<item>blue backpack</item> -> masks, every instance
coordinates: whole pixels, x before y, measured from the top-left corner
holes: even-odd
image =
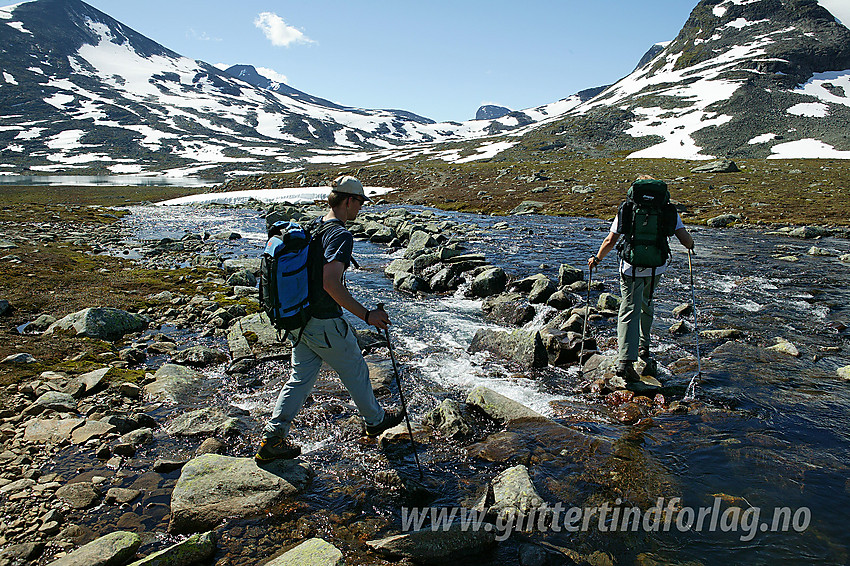
[[[261,306],[278,332],[285,332],[282,341],[294,330],[303,329],[311,317],[311,288],[314,277],[316,248],[321,246],[311,245],[312,239],[309,231],[294,221],[278,221],[271,226],[268,231],[269,238],[261,259],[259,293]]]

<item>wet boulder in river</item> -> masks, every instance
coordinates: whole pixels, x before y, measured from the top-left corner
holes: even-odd
[[[124,564],[135,556],[137,550],[141,544],[141,539],[139,535],[133,532],[123,531],[116,531],[103,536],[79,548],[57,560],[50,562],[50,566],[110,565]]]
[[[563,287],[584,280],[584,274],[582,270],[573,267],[567,264],[561,264],[559,268],[559,275],[558,286]]]
[[[483,386],[477,386],[467,396],[466,403],[471,406],[481,411],[494,420],[502,422],[510,422],[518,420],[548,420],[547,418],[528,407],[522,404]]]
[[[313,474],[309,464],[301,460],[282,460],[273,462],[260,468],[252,458],[238,458],[213,454],[205,454],[190,461],[182,468],[180,477],[172,492],[169,531],[173,533],[188,533],[213,528],[226,518],[244,518],[261,516],[288,497],[294,496],[307,485]]]
[[[311,538],[301,543],[279,556],[264,564],[267,566],[344,566],[344,561],[343,556],[341,551],[331,544],[319,538]]]
[[[484,271],[476,276],[473,281],[471,287],[471,291],[474,296],[481,297],[486,297],[500,293],[505,290],[507,283],[507,276],[503,269],[498,267],[494,267]]]
[[[423,529],[376,540],[368,540],[365,544],[380,554],[393,558],[408,558],[418,563],[435,564],[455,563],[459,557],[480,554],[495,545],[495,534],[484,529],[472,529],[456,520],[446,529],[432,530],[429,525]]]
[[[521,326],[534,318],[535,314],[535,310],[523,296],[518,293],[507,293],[488,297],[482,302],[482,310],[484,314],[484,318],[490,321],[508,324],[514,326]]]
[[[476,331],[468,349],[469,353],[487,351],[530,368],[546,367],[548,363],[547,353],[539,332],[531,332],[520,329],[511,332],[481,328]]]

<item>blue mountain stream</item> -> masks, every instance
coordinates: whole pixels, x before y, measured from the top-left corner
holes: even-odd
[[[393,468],[405,481],[419,477],[407,445],[387,451],[357,436],[345,422],[356,413],[338,380],[327,373],[296,421],[293,433],[317,474],[310,487],[278,513],[252,521],[234,521],[222,528],[218,564],[255,564],[304,536],[323,536],[344,550],[348,564],[381,563],[361,542],[401,531],[401,506],[466,506],[498,472],[519,462],[526,464],[539,494],[552,506],[639,506],[647,513],[659,498],[680,498],[670,524],[624,532],[604,532],[593,518],[585,532],[516,533],[489,553],[467,560],[471,564],[519,564],[519,549],[527,539],[585,552],[600,550],[611,554],[618,563],[809,563],[842,564],[850,562],[850,479],[850,387],[835,371],[850,363],[846,325],[850,316],[850,266],[834,257],[816,257],[806,254],[812,244],[846,255],[850,241],[838,239],[802,240],[750,230],[696,228],[695,283],[700,329],[738,329],[744,337],[730,342],[701,339],[702,375],[688,413],[660,411],[634,425],[619,424],[601,397],[581,392],[577,367],[524,371],[490,355],[466,353],[477,328],[499,328],[482,318],[480,301],[456,295],[411,297],[397,293],[382,269],[400,253],[360,240],[354,246],[360,266],[345,276],[352,294],[368,306],[383,302],[394,324],[391,329],[409,408],[414,422],[447,397],[463,402],[470,388],[483,384],[611,447],[608,459],[588,455],[574,441],[531,426],[524,433],[518,461],[490,462],[468,456],[465,446],[501,429],[479,418],[473,440],[424,440],[418,444],[429,493],[394,488],[385,478]],[[431,211],[435,215],[486,229],[466,244],[517,278],[543,272],[555,279],[561,262],[582,268],[604,237],[610,223],[591,219],[530,216],[505,218]],[[124,220],[128,242],[194,233],[233,230],[244,238],[224,244],[224,254],[256,256],[264,245],[264,220],[251,210],[136,206]],[[682,399],[696,365],[674,361],[694,354],[694,335],[671,336],[672,308],[691,299],[686,251],[674,240],[672,262],[657,291],[653,351],[659,361],[666,403]],[[122,468],[125,486],[146,486],[150,491],[132,512],[102,508],[89,519],[91,527],[114,524],[161,532],[166,528],[170,490],[180,473],[150,473],[149,462],[158,457],[189,457],[198,443],[165,438]],[[288,361],[261,363],[254,383],[237,382],[219,367],[207,371],[222,386],[211,387],[197,404],[234,405],[244,410],[252,428],[228,449],[231,455],[249,456],[288,369]],[[613,355],[617,347],[614,319],[589,324],[604,354]],[[717,501],[721,509],[698,530],[679,528],[689,522],[686,509],[711,508]],[[612,254],[594,276],[609,291],[618,295],[616,263]],[[226,349],[225,340],[172,329],[179,339]],[[776,336],[788,339],[800,350],[800,358],[767,350]],[[788,507],[788,532],[773,532],[774,508]],[[166,407],[154,415],[161,421],[177,414],[182,408]],[[733,512],[718,514],[736,506],[743,518],[733,531]],[[528,326],[542,326],[546,306]],[[398,402],[394,391],[382,404]],[[493,226],[507,219],[509,230]],[[73,458],[57,466],[73,466]]]

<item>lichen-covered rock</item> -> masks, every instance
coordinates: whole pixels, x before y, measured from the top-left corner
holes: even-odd
[[[342,552],[331,544],[319,538],[312,538],[303,542],[281,555],[266,563],[265,566],[342,566],[344,563]]]
[[[106,307],[102,308],[88,308],[68,315],[54,323],[45,332],[45,336],[57,332],[69,332],[77,336],[83,336],[111,341],[116,340],[129,333],[142,331],[147,328],[149,321],[147,317],[118,309]]]
[[[476,331],[468,349],[470,353],[487,351],[527,367],[546,367],[548,363],[547,353],[539,332],[532,332],[518,329],[511,332],[481,328]]]
[[[51,562],[49,566],[119,566],[125,563],[134,556],[141,543],[141,537],[136,533],[124,531],[117,531],[101,537],[81,547],[56,561]]]
[[[181,542],[134,562],[127,566],[189,566],[210,560],[216,552],[216,536],[214,530],[203,533],[198,533]]]
[[[455,401],[451,399],[444,399],[440,405],[425,415],[423,419],[423,423],[434,427],[447,436],[463,436],[471,433],[471,428],[464,419],[459,404]]]
[[[520,403],[482,386],[477,386],[467,396],[466,403],[480,410],[496,421],[508,422],[519,420],[548,420],[547,418],[528,407]]]
[[[300,460],[282,460],[260,467],[251,458],[238,458],[213,454],[205,454],[189,461],[182,469],[180,477],[172,493],[169,531],[177,533],[195,532],[215,527],[220,521],[228,517],[244,518],[260,515],[306,486],[313,473],[309,464]]]

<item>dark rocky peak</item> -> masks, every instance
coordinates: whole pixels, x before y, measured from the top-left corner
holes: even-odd
[[[676,39],[653,62],[652,73],[663,69],[671,56],[676,56],[674,70],[702,67],[713,61],[720,63],[731,57],[741,59],[735,70],[774,74],[786,77],[783,82],[786,86],[803,82],[816,72],[850,69],[850,30],[836,21],[835,17],[815,0],[758,0],[744,3],[739,0],[702,0],[694,9]]]
[[[512,111],[508,108],[496,105],[483,105],[477,110],[475,120],[494,120],[510,114]]]
[[[84,44],[97,45],[105,36],[118,45],[128,43],[140,55],[146,57],[157,55],[175,58],[179,55],[117,21],[113,18],[80,0],[38,0],[22,4],[14,10],[13,17],[21,22],[33,34],[36,44],[53,55],[70,55],[76,53]]]
[[[259,74],[255,67],[251,65],[234,65],[226,69],[226,73],[234,77],[249,83],[251,85],[266,89],[271,89],[273,85],[273,81],[264,76]]]

